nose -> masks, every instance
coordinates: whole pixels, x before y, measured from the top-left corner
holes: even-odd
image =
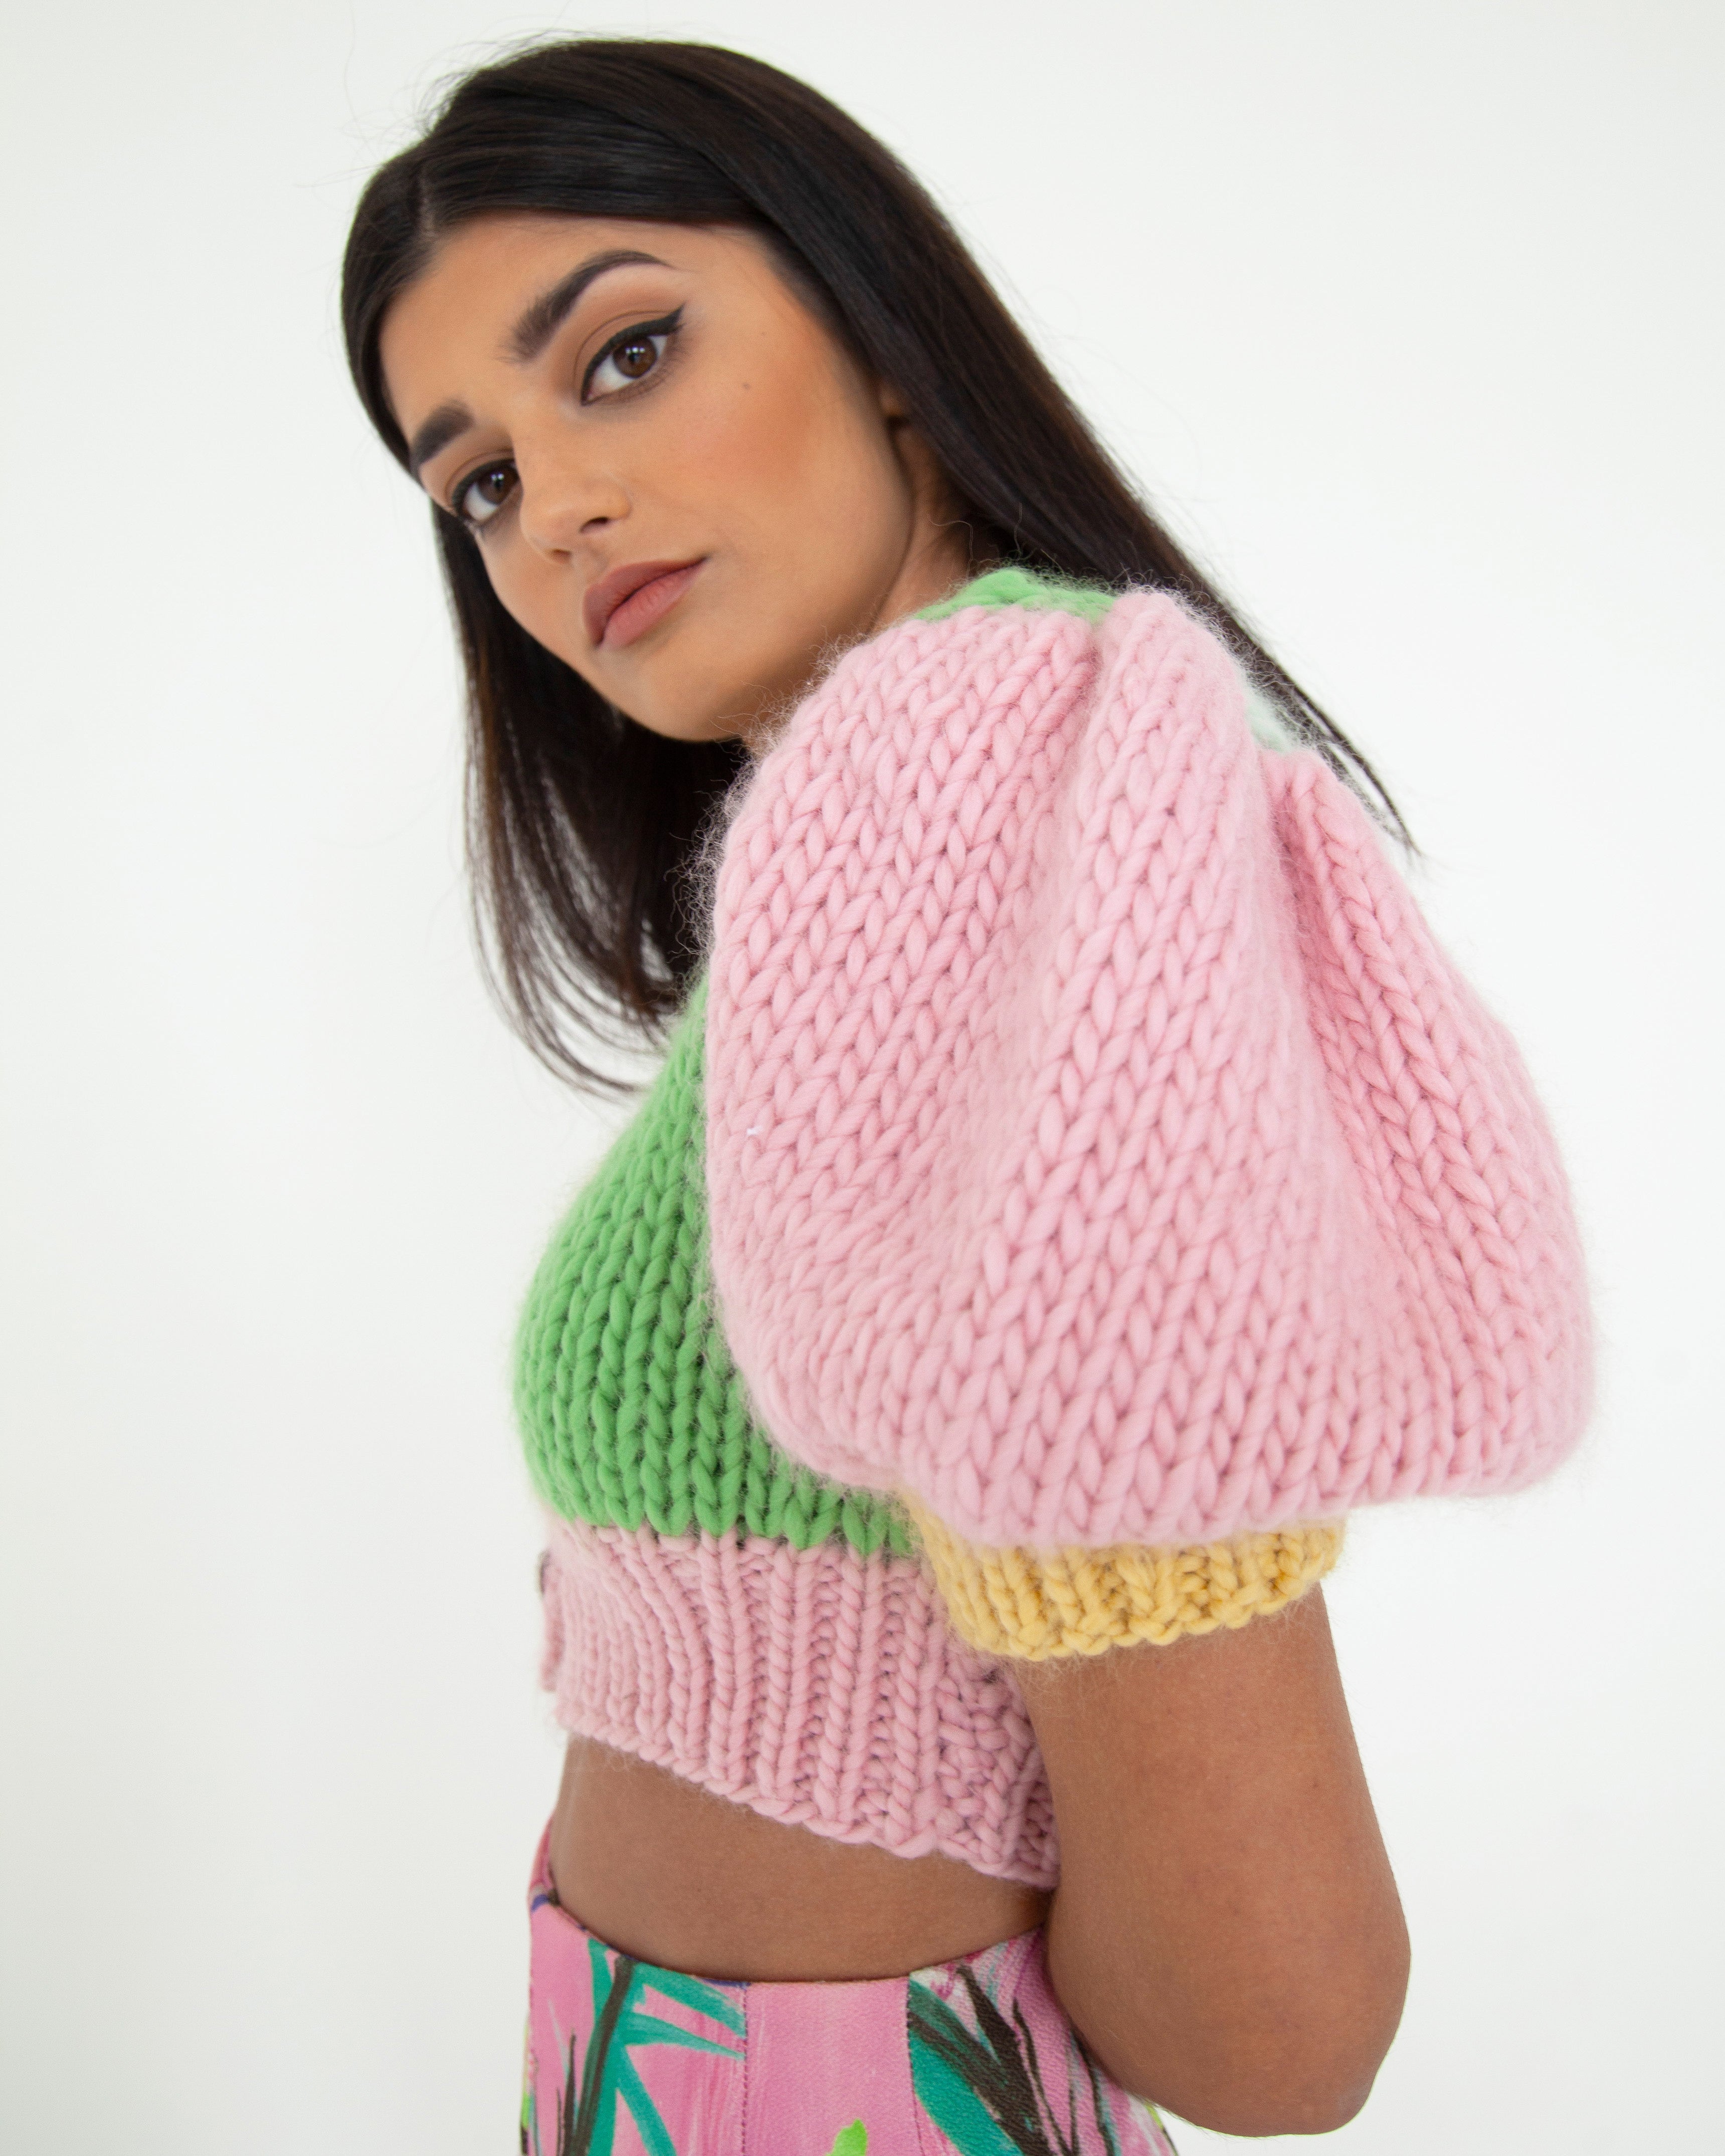
[[[516,474],[521,492],[518,513],[520,531],[529,545],[549,559],[566,559],[611,524],[628,516],[630,505],[627,491],[617,475],[602,470],[566,444],[516,444]]]

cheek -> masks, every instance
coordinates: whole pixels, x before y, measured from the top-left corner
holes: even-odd
[[[683,484],[699,487],[717,533],[752,565],[772,566],[802,582],[817,561],[831,555],[864,562],[901,536],[909,498],[886,445],[885,430],[845,386],[815,369],[778,380],[765,370],[753,370],[746,380],[711,398],[692,420],[680,444]]]
[[[572,593],[567,571],[558,572],[546,557],[513,532],[503,533],[480,547],[480,558],[495,595],[505,609],[528,634],[571,664],[582,655],[583,644],[574,609],[580,591]]]

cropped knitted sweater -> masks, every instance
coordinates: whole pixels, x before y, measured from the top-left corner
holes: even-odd
[[[753,775],[723,842],[709,960],[643,1106],[576,1203],[539,1270],[521,1327],[517,1399],[532,1475],[548,1510],[545,1671],[562,1722],[777,1818],[911,1856],[939,1850],[992,1875],[1049,1886],[1059,1870],[1052,1807],[1013,1665],[1239,1625],[1284,1606],[1329,1569],[1353,1504],[1518,1486],[1553,1465],[1581,1430],[1590,1374],[1584,1276],[1561,1167],[1513,1046],[1435,947],[1358,804],[1314,753],[1280,739],[1225,650],[1169,598],[1079,591],[1004,570],[851,652],[798,710]]]

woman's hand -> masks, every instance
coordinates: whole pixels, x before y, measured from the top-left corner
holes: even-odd
[[[1114,1649],[1092,1659],[1016,1666],[1050,1779],[1060,1841],[1061,1878],[1048,1922],[1049,1965],[1057,1996],[1102,2065],[1126,2087],[1209,2128],[1242,2135],[1328,2132],[1359,2110],[1399,2021],[1409,1961],[1406,1928],[1352,1733],[1321,1594],[1315,1589],[1283,1614],[1199,1639]]]

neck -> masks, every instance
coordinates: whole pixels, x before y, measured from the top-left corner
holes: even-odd
[[[820,665],[793,696],[761,711],[738,734],[752,757],[757,761],[773,747],[790,716],[845,648],[877,634],[947,597],[993,564],[992,557],[978,560],[970,552],[971,530],[967,524],[919,514],[897,571],[860,635],[835,644],[823,654]]]

